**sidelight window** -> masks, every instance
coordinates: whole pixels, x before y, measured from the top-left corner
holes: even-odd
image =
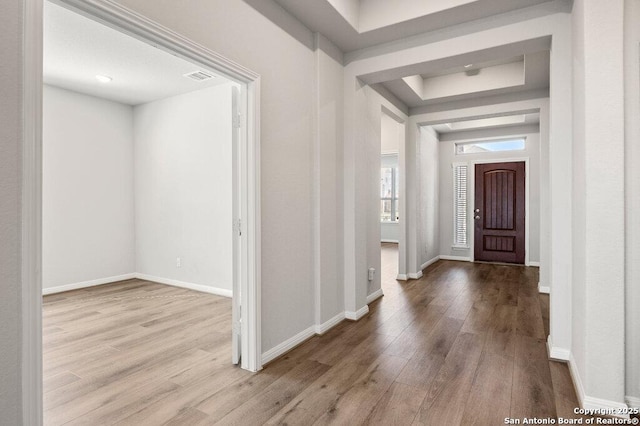
[[[468,248],[468,243],[467,214],[468,210],[467,199],[467,183],[468,167],[466,163],[461,164],[453,164],[454,200],[454,246]]]

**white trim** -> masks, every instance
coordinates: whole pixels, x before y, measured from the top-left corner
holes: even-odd
[[[382,239],[381,237],[381,243],[394,243],[399,244],[399,240],[386,239]]]
[[[550,294],[550,287],[548,286],[544,286],[540,284],[542,283],[538,283],[538,289],[539,293],[544,294]]]
[[[320,56],[322,53],[320,46],[323,42],[322,35],[316,31],[313,35],[314,41],[314,70],[312,82],[312,114],[313,118],[311,121],[313,138],[312,139],[312,200],[312,241],[314,304],[314,315],[316,327],[316,333],[321,333],[317,330],[322,329],[322,232],[321,219],[322,215],[321,206],[321,181],[321,172],[322,168],[321,161],[321,137],[320,124],[320,83],[321,79],[320,72],[321,68],[320,63]]]
[[[527,265],[526,263],[526,266],[536,267],[540,267],[540,262],[536,261],[529,261]]]
[[[415,273],[408,273],[407,276],[410,279],[419,279],[423,276],[422,271],[419,271]]]
[[[364,316],[369,312],[369,308],[367,304],[365,306],[361,308],[357,311],[356,312],[350,311],[345,311],[345,318],[354,321],[356,321],[360,319]]]
[[[396,280],[403,281],[407,281],[408,279],[408,278],[407,274],[398,274],[396,278]]]
[[[322,335],[343,321],[346,317],[345,312],[341,312],[324,323],[309,327],[291,338],[271,349],[263,353],[261,357],[261,361],[262,365],[266,364],[283,355],[310,338],[316,335]],[[368,307],[366,307],[368,313]]]
[[[640,398],[637,397],[627,396],[625,398],[626,403],[629,407],[636,408],[640,408]]]
[[[547,350],[549,358],[553,360],[566,362],[570,361],[571,355],[572,357],[570,350],[565,348],[554,347],[551,337],[550,335],[547,340]]]
[[[420,266],[421,271],[427,268],[427,267],[440,260],[440,256],[437,256],[427,261]]]
[[[58,286],[46,288],[42,288],[42,294],[45,295],[55,294],[68,291],[86,288],[128,280],[137,278],[137,273],[128,273],[130,274],[125,274],[80,282],[74,283]]]
[[[340,323],[345,319],[345,314],[346,313],[342,312],[325,322],[321,324],[317,324],[315,327],[315,332],[318,336],[323,334]]]
[[[186,282],[172,279],[159,277],[146,274],[136,273],[133,278],[150,281],[156,283],[177,287],[225,297],[232,298],[232,290],[224,289],[205,285]]]
[[[262,365],[263,365],[273,360],[291,350],[308,339],[312,337],[316,334],[315,330],[315,326],[311,326],[273,348],[261,354]]]
[[[21,229],[21,327],[20,370],[21,386],[21,425],[41,425],[43,421],[42,325],[42,227],[42,102],[43,55],[42,44],[43,22],[43,0],[24,0],[24,17],[22,57],[22,122]]]
[[[369,304],[381,297],[384,296],[382,288],[381,288],[368,295],[366,299],[366,303]]]
[[[439,259],[442,260],[462,261],[470,262],[472,261],[471,257],[459,256],[445,255],[441,255],[440,254]]]
[[[614,401],[597,398],[586,395],[584,389],[580,375],[573,355],[571,353],[569,360],[569,369],[580,406],[583,410],[594,410],[596,413],[603,409],[607,414],[615,417],[629,419],[629,414],[624,415],[617,414],[618,410],[623,410],[628,408],[627,404]]]
[[[223,56],[140,14],[111,0],[51,0],[51,1],[89,17],[128,35],[151,44],[155,47],[173,54],[189,61],[201,64],[212,69],[237,83],[249,83],[257,79],[259,75],[247,68]]]
[[[261,78],[256,75],[254,79],[246,85],[247,94],[246,141],[245,176],[247,184],[245,199],[247,203],[246,211],[243,211],[243,221],[246,220],[247,225],[246,232],[242,234],[246,239],[247,259],[247,271],[246,278],[242,280],[241,291],[248,296],[241,301],[245,306],[242,324],[243,347],[248,348],[248,354],[242,362],[242,367],[254,372],[262,369],[261,356],[262,341],[261,304],[261,206],[260,131],[260,106]]]
[[[617,414],[621,411],[625,411],[628,407],[626,403],[621,403],[614,401],[597,398],[588,396],[584,396],[581,404],[583,409],[588,410],[593,410],[597,412],[601,410],[605,411],[609,413],[608,415],[619,418],[630,419],[629,414]]]

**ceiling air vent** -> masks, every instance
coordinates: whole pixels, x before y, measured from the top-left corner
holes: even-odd
[[[186,77],[195,81],[200,82],[208,80],[215,78],[215,76],[214,75],[204,71],[199,70],[190,73],[184,74],[184,77]]]

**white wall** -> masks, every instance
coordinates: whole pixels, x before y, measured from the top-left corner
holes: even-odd
[[[232,84],[225,84],[136,106],[134,110],[135,229],[136,263],[137,272],[141,274],[226,290],[232,290],[232,101]],[[177,266],[177,257],[182,262]]]
[[[316,34],[317,88],[317,108],[318,124],[314,150],[314,245],[316,284],[316,325],[320,325],[344,313],[344,288],[342,280],[343,268],[342,264],[343,254],[342,237],[343,233],[342,220],[342,178],[343,172],[342,149],[343,110],[342,63],[341,52],[320,34]]]
[[[578,395],[585,404],[599,405],[604,401],[612,406],[622,406],[625,400],[625,216],[624,185],[625,181],[624,86],[624,0],[618,0],[605,3],[578,0],[574,3],[573,16],[574,135],[573,258],[573,324],[572,345],[574,381],[577,379]]]
[[[381,118],[381,153],[384,155],[398,153],[400,141],[400,131],[399,127],[401,126],[398,122],[387,114],[383,112]]]
[[[282,22],[288,32],[279,27],[242,0],[194,0],[186,7],[177,9],[174,0],[120,0],[119,3],[252,70],[261,76],[260,115],[261,130],[260,141],[261,158],[260,171],[261,185],[262,261],[260,267],[262,283],[262,344],[264,353],[310,327],[314,324],[313,216],[312,202],[314,98],[313,80],[316,68],[312,33],[292,17],[284,16]],[[281,158],[289,159],[284,165]]]
[[[640,352],[640,310],[636,308],[640,305],[640,249],[640,172],[636,166],[640,161],[640,148],[638,144],[640,137],[640,28],[637,24],[640,20],[640,2],[633,0],[626,0],[625,5],[625,133],[626,206],[625,210],[626,220],[626,280],[626,346],[627,350],[626,359],[626,391],[629,406],[640,407]]]
[[[455,154],[455,142],[450,134],[448,140],[440,142],[440,229],[441,233],[440,254],[472,258],[473,254],[470,249],[453,249],[453,184],[452,163],[467,163],[469,184],[467,189],[468,195],[468,207],[473,210],[475,194],[472,186],[475,161],[496,161],[517,158],[529,158],[528,176],[529,180],[529,208],[527,213],[529,221],[528,237],[530,242],[527,248],[529,261],[540,262],[540,244],[540,167],[539,163],[540,153],[539,133],[531,133],[527,134],[514,134],[509,136],[526,138],[526,149],[522,151],[510,151],[497,153]],[[473,239],[473,221],[469,210],[468,232],[469,244]],[[466,142],[476,140],[471,132],[464,132],[465,139],[459,140]],[[498,132],[500,138],[504,137],[504,132]],[[482,132],[483,136],[487,138],[487,132]]]
[[[440,216],[441,201],[440,196],[440,158],[441,145],[438,139],[438,134],[430,126],[421,126],[418,153],[419,168],[418,173],[418,188],[419,199],[417,215],[418,239],[417,245],[418,261],[418,267],[432,260],[441,254],[440,247],[442,220]]]
[[[0,53],[3,58],[14,58],[10,60],[4,60],[0,70],[0,150],[0,279],[2,296],[0,300],[0,364],[0,420],[9,425],[22,424],[22,402],[21,397],[22,381],[27,378],[22,373],[22,342],[21,333],[23,322],[21,318],[21,239],[20,229],[21,181],[22,101],[22,85],[21,50],[23,35],[23,2],[19,0],[3,1],[0,16]]]
[[[43,289],[114,277],[135,272],[134,239],[133,159],[133,110],[130,106],[50,86],[44,86],[43,103]]]

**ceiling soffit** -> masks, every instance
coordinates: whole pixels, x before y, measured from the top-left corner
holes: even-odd
[[[493,20],[495,16],[522,10],[530,18],[560,12],[570,12],[572,0],[397,0],[393,1],[383,0],[272,0],[312,31],[321,33],[330,39],[338,48],[347,53],[413,36],[488,18]],[[244,0],[273,21],[273,15],[264,4],[266,0]]]

